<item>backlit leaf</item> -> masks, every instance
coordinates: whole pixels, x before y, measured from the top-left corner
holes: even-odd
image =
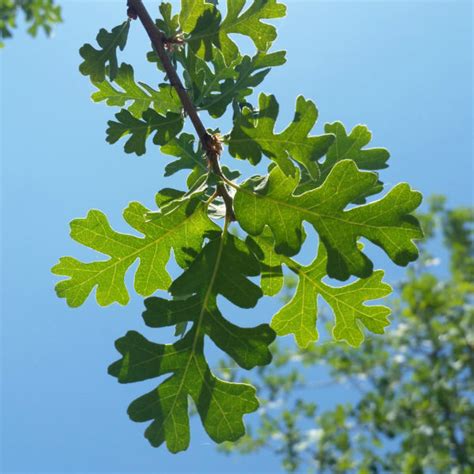
[[[81,306],[93,289],[97,287],[96,301],[103,306],[117,302],[121,304],[127,304],[129,297],[124,280],[126,272],[137,259],[141,261],[135,275],[135,290],[140,295],[149,296],[159,289],[167,289],[172,282],[166,268],[172,248],[178,264],[185,268],[199,252],[205,238],[213,235],[220,230],[207,216],[205,205],[195,196],[178,202],[169,212],[154,213],[152,217],[148,218],[150,211],[138,202],[132,202],[124,212],[124,219],[133,228],[145,237],[139,237],[114,231],[110,226],[106,217],[102,212],[95,210],[89,212],[86,218],[71,221],[71,237],[79,243],[110,257],[109,259],[91,263],[83,263],[71,257],[63,257],[52,270],[55,274],[70,277],[56,284],[57,295],[65,298],[71,307]]]
[[[190,439],[188,405],[188,397],[192,398],[208,435],[216,442],[235,441],[245,433],[243,414],[254,412],[259,406],[254,387],[244,384],[229,383],[219,379],[213,375],[203,355],[204,335],[195,328],[175,344],[153,344],[136,332],[130,332],[116,342],[116,347],[124,357],[109,367],[109,373],[117,378],[122,383],[127,383],[145,380],[172,373],[167,379],[156,388],[132,402],[128,410],[129,417],[136,422],[151,422],[144,434],[152,446],[158,447],[166,441],[168,449],[174,453],[188,449]]]
[[[153,108],[158,113],[164,115],[168,112],[180,113],[182,106],[176,91],[172,86],[165,84],[161,84],[158,90],[154,89],[142,82],[135,83],[133,68],[129,64],[122,63],[118,70],[115,80],[115,84],[113,84],[106,79],[100,82],[92,82],[98,91],[94,92],[91,97],[96,102],[105,101],[107,105],[112,106],[127,107],[128,111],[136,118],[141,118],[142,114],[149,108]]]
[[[158,113],[151,109],[147,109],[142,115],[142,119],[136,119],[127,109],[123,109],[115,115],[117,121],[108,121],[109,127],[106,132],[107,136],[107,142],[113,144],[123,137],[130,135],[125,144],[124,149],[126,153],[134,153],[139,156],[145,154],[146,150],[146,141],[149,136],[154,133],[153,142],[158,145],[164,145],[175,137],[183,129],[184,120],[181,113],[168,112],[165,116]]]
[[[186,63],[187,69],[188,87],[192,90],[195,104],[199,109],[207,110],[211,116],[217,118],[223,115],[232,102],[239,104],[245,102],[245,98],[251,94],[254,88],[262,82],[273,67],[284,64],[286,60],[284,51],[269,53],[258,52],[252,59],[248,56],[239,57],[227,66],[222,54],[218,49],[214,49],[213,58],[210,66],[203,60],[191,54]]]
[[[186,40],[192,50],[207,61],[211,60],[213,56],[213,45],[221,50],[227,63],[229,63],[239,55],[239,49],[229,35],[234,33],[250,37],[258,50],[263,52],[267,51],[277,36],[275,27],[262,21],[268,19],[280,18],[286,15],[286,6],[274,0],[254,0],[248,8],[243,10],[247,0],[227,0],[227,15],[223,21],[218,8],[202,0],[182,0],[182,7],[180,15],[180,24],[183,32],[187,34]]]
[[[308,136],[314,126],[318,117],[318,112],[314,103],[300,96],[297,100],[295,116],[292,123],[282,132],[277,134],[274,130],[279,111],[279,106],[274,96],[261,94],[259,100],[259,109],[256,113],[249,108],[244,108],[241,115],[236,119],[229,140],[229,152],[235,157],[248,160],[253,164],[259,163],[263,154],[276,162],[286,175],[294,176],[296,171],[292,163],[291,158],[304,166],[315,181],[320,175],[317,160],[326,154],[334,140],[334,136],[330,134],[315,136]]]
[[[166,327],[192,322],[192,327],[181,340],[172,345],[154,344],[133,331],[117,341],[116,345],[123,358],[110,366],[109,372],[123,383],[134,382],[172,373],[158,388],[134,401],[129,408],[129,415],[133,421],[153,421],[144,434],[153,446],[158,446],[166,441],[169,451],[176,452],[186,449],[189,444],[188,396],[193,399],[205,429],[211,438],[217,442],[236,440],[244,434],[243,415],[255,411],[258,406],[254,388],[244,384],[234,384],[217,379],[210,370],[204,356],[204,336],[210,337],[218,347],[225,351],[242,367],[248,369],[269,363],[272,357],[268,347],[273,341],[276,333],[266,324],[253,328],[241,328],[225,320],[217,307],[217,295],[221,294],[235,304],[247,308],[255,305],[262,294],[260,289],[247,278],[259,274],[259,264],[242,240],[225,233],[221,237],[210,242],[186,271],[174,282],[169,291],[179,299],[171,301],[160,298],[146,299],[146,310],[143,315],[146,325],[153,327]]]
[[[199,145],[195,151],[195,141],[194,136],[187,133],[183,133],[178,137],[173,139],[165,145],[161,147],[161,151],[166,154],[179,158],[179,159],[168,164],[165,168],[165,176],[170,176],[181,170],[187,169],[192,170],[196,168],[200,171],[200,175],[208,172],[205,156],[200,146]]]
[[[325,125],[325,132],[334,134],[335,140],[327,152],[325,162],[320,166],[321,174],[316,184],[322,184],[334,166],[340,161],[347,159],[353,160],[361,170],[372,170],[377,171],[387,168],[387,161],[390,156],[389,152],[384,148],[363,148],[370,143],[372,135],[368,128],[363,125],[357,125],[348,135],[343,124],[339,122],[334,123]],[[377,194],[382,191],[384,186],[379,179],[372,188],[365,190],[363,194],[352,201],[358,205],[365,203],[367,197]],[[308,176],[306,187],[302,182],[298,188],[298,193],[314,188],[315,184]]]
[[[398,184],[382,199],[366,205],[344,210],[353,199],[363,194],[364,190],[372,188],[377,181],[377,174],[360,171],[352,160],[343,160],[336,165],[320,187],[299,195],[293,193],[298,184],[298,177],[285,176],[279,167],[274,167],[266,181],[250,179],[238,190],[235,199],[235,211],[241,227],[251,235],[258,235],[263,232],[265,225],[269,226],[275,236],[276,252],[291,256],[299,252],[304,238],[302,223],[309,222],[315,228],[328,253],[327,273],[331,277],[345,281],[351,274],[363,278],[371,275],[373,266],[371,260],[357,247],[357,240],[362,237],[366,238],[382,248],[397,265],[404,266],[417,258],[418,252],[413,240],[421,239],[423,235],[418,222],[410,213],[418,207],[421,202],[421,194],[412,190],[406,183]]]
[[[84,75],[89,76],[93,82],[100,82],[105,80],[106,76],[106,65],[109,64],[109,74],[110,80],[114,80],[118,72],[117,49],[123,50],[125,48],[129,31],[130,21],[128,20],[120,25],[112,29],[110,33],[106,30],[102,28],[98,34],[96,40],[101,49],[95,49],[91,44],[86,44],[80,48],[79,52],[84,60],[79,67],[80,72]]]
[[[385,326],[389,324],[390,309],[384,306],[365,306],[366,301],[374,300],[388,296],[391,292],[391,287],[381,281],[385,272],[379,270],[375,271],[371,276],[342,287],[335,287],[328,284],[323,281],[326,275],[327,255],[324,245],[320,245],[318,255],[314,261],[308,266],[302,266],[294,260],[288,257],[276,254],[273,249],[273,238],[268,230],[261,236],[254,239],[261,256],[265,259],[284,264],[298,276],[299,281],[294,296],[273,318],[271,325],[279,336],[293,334],[299,346],[304,348],[319,338],[316,326],[318,310],[317,296],[322,297],[332,309],[335,317],[335,325],[333,329],[333,338],[338,341],[344,340],[352,346],[358,346],[364,341],[364,334],[358,323],[362,323],[370,331],[377,334],[383,334]]]

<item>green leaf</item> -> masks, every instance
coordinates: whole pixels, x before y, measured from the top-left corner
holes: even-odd
[[[124,136],[131,135],[125,144],[124,149],[126,153],[134,153],[139,156],[145,154],[146,150],[146,139],[154,132],[153,143],[160,145],[164,145],[175,137],[182,130],[184,123],[183,115],[180,113],[167,112],[165,116],[159,114],[152,109],[147,109],[142,115],[142,119],[136,119],[127,109],[123,109],[115,115],[117,122],[113,121],[108,122],[109,127],[106,132],[107,136],[106,141],[111,144],[115,143]]]
[[[168,291],[174,296],[186,296],[194,293],[207,294],[210,287],[215,294],[221,294],[234,304],[243,308],[250,308],[255,306],[262,293],[259,287],[250,281],[246,276],[257,276],[261,272],[259,263],[243,241],[232,235],[226,235],[223,243],[217,239],[209,243],[188,269],[174,281]]]
[[[173,374],[156,388],[132,402],[127,412],[133,421],[140,422],[152,421],[144,434],[152,446],[158,447],[166,441],[168,449],[174,453],[188,449],[190,438],[188,407],[188,397],[192,397],[207,434],[216,442],[235,441],[245,433],[243,414],[254,412],[259,406],[255,393],[255,388],[249,385],[224,382],[213,375],[203,355],[204,341],[203,335],[194,328],[184,338],[172,345],[156,344],[150,342],[138,333],[130,332],[123,338],[116,341],[116,347],[124,357],[109,367],[109,373],[117,378],[122,383],[129,383],[157,377],[171,373]]]
[[[167,38],[171,38],[175,36],[179,31],[180,27],[179,22],[179,15],[172,15],[172,7],[171,3],[166,2],[162,2],[159,7],[159,10],[162,16],[162,19],[157,19],[156,24],[160,30],[164,33]]]
[[[220,349],[226,352],[242,367],[246,369],[251,369],[259,365],[265,365],[271,362],[271,355],[268,346],[275,339],[275,334],[266,323],[254,328],[242,328],[231,323],[222,316],[217,306],[215,295],[208,296],[207,301],[204,295],[196,295],[184,300],[169,301],[161,298],[150,298],[145,301],[147,309],[143,315],[147,326],[158,328],[176,325],[181,323],[190,322],[196,323],[201,319],[201,328],[213,341]]]
[[[364,334],[358,323],[362,323],[370,331],[377,334],[384,334],[384,329],[389,323],[388,317],[391,312],[389,308],[384,306],[365,306],[366,301],[374,300],[388,296],[392,290],[390,286],[382,282],[384,272],[380,270],[375,271],[371,276],[365,279],[360,279],[348,285],[341,287],[333,287],[322,281],[326,277],[327,255],[324,245],[320,245],[318,255],[314,261],[308,266],[302,266],[291,258],[275,253],[273,247],[273,239],[268,229],[262,235],[254,239],[261,256],[266,260],[271,259],[274,263],[279,260],[279,265],[284,264],[299,277],[299,281],[294,296],[273,318],[271,325],[278,335],[294,334],[296,341],[300,347],[304,348],[319,338],[316,328],[318,309],[317,300],[320,295],[333,310],[335,317],[335,325],[333,329],[333,336],[336,341],[345,341],[352,346],[358,346],[364,341]]]
[[[353,160],[344,160],[336,164],[325,181],[320,187],[300,195],[295,195],[294,191],[298,184],[298,177],[294,178],[284,175],[279,167],[274,167],[267,179],[262,182],[261,178],[248,180],[237,192],[235,199],[235,210],[239,223],[244,230],[252,235],[259,235],[263,232],[265,225],[269,226],[275,236],[276,252],[291,256],[299,252],[304,239],[303,222],[307,221],[315,228],[328,253],[328,261],[327,272],[330,277],[345,281],[351,274],[363,278],[370,276],[373,268],[372,261],[357,247],[357,239],[364,237],[383,249],[397,265],[404,266],[417,258],[418,252],[413,240],[422,238],[423,234],[417,220],[409,214],[420,205],[422,198],[421,193],[411,190],[407,183],[398,184],[382,199],[366,205],[344,210],[352,201],[366,190],[372,188],[377,181],[377,175],[370,172],[360,172]]]
[[[257,257],[260,263],[261,269],[261,279],[260,284],[263,294],[267,296],[275,296],[280,292],[284,284],[284,278],[282,268],[282,262],[283,256],[274,252],[274,242],[270,231],[267,227],[260,236],[254,237],[247,236],[247,244],[252,251]]]
[[[198,169],[199,175],[206,174],[208,171],[205,157],[200,144],[195,152],[195,140],[193,135],[187,133],[183,133],[178,137],[173,139],[165,145],[161,147],[161,151],[165,154],[180,158],[168,164],[165,168],[165,176],[170,176],[182,170],[188,169],[191,170]]]
[[[325,124],[325,132],[335,135],[335,142],[330,148],[327,153],[325,162],[321,166],[321,173],[320,182],[322,183],[335,165],[340,161],[348,159],[353,160],[359,169],[364,170],[379,170],[387,168],[386,163],[390,156],[389,152],[384,148],[373,148],[365,149],[364,147],[370,143],[372,135],[369,129],[363,125],[358,125],[352,129],[351,133],[348,135],[342,122],[335,122],[330,124]]]
[[[336,163],[345,159],[350,159],[354,161],[360,170],[381,170],[388,167],[386,163],[390,156],[389,152],[384,148],[363,148],[370,143],[372,135],[368,128],[363,125],[356,125],[348,136],[343,123],[335,122],[334,123],[325,125],[325,132],[334,134],[335,140],[327,152],[325,162],[319,166],[321,173],[319,179],[314,183],[309,175],[304,176],[304,170],[302,174],[302,178],[297,190],[298,194],[314,188],[317,185],[322,184]],[[362,195],[353,200],[353,203],[362,204],[366,202],[366,198],[372,195],[377,194],[383,190],[383,183],[379,180],[372,188],[365,190]]]
[[[93,289],[97,287],[96,299],[99,305],[104,306],[117,302],[124,305],[130,300],[124,281],[126,272],[136,260],[141,259],[135,275],[135,290],[139,294],[147,297],[159,289],[167,289],[171,283],[171,279],[165,268],[173,248],[177,263],[185,269],[199,252],[205,238],[214,236],[221,229],[208,218],[205,204],[200,201],[198,196],[191,196],[168,207],[148,218],[150,211],[138,202],[132,202],[124,212],[124,219],[133,228],[145,236],[143,238],[117,232],[111,228],[106,217],[102,212],[95,210],[90,211],[85,219],[77,219],[71,222],[71,237],[80,243],[110,257],[109,259],[91,263],[83,263],[71,257],[63,257],[52,270],[54,274],[71,277],[58,283],[56,289],[58,296],[66,298],[69,305],[73,307],[81,306]]]
[[[256,113],[247,107],[243,109],[242,113],[236,120],[228,142],[230,155],[242,159],[247,159],[254,165],[260,162],[263,153],[276,162],[286,175],[294,176],[296,170],[291,161],[290,157],[305,167],[312,178],[316,181],[320,175],[317,160],[325,155],[334,140],[334,135],[308,136],[318,117],[318,112],[314,103],[300,96],[297,100],[295,116],[292,123],[281,133],[276,134],[274,130],[279,111],[278,103],[273,95],[260,94],[259,101],[259,109]]]
[[[225,320],[217,307],[217,295],[221,294],[235,304],[246,308],[253,307],[262,295],[261,290],[247,278],[259,274],[259,263],[242,240],[225,233],[221,238],[209,242],[192,264],[172,285],[169,290],[178,300],[170,301],[160,298],[149,298],[145,303],[147,308],[143,315],[146,324],[152,327],[166,327],[192,322],[192,327],[184,338],[172,345],[153,344],[134,331],[118,341],[116,345],[123,358],[110,366],[109,372],[124,384],[156,377],[169,373],[173,374],[156,389],[134,401],[129,408],[129,415],[133,421],[153,421],[144,434],[153,446],[158,446],[166,441],[169,451],[176,452],[186,449],[189,444],[189,422],[187,400],[189,395],[193,399],[206,431],[214,441],[219,442],[239,439],[245,432],[242,416],[256,410],[258,406],[254,388],[247,385],[230,383],[219,380],[211,372],[204,358],[204,336],[209,336],[217,346],[228,353],[241,367],[249,369],[259,365],[266,365],[272,360],[268,346],[274,341],[275,333],[266,323],[254,328],[241,328]]]
[[[125,48],[129,31],[130,21],[128,20],[113,29],[110,33],[103,29],[100,30],[96,38],[97,42],[101,49],[95,49],[92,45],[88,44],[83,45],[79,50],[80,54],[84,60],[78,68],[83,75],[90,76],[91,81],[96,82],[104,81],[106,76],[106,65],[109,64],[109,74],[110,80],[114,80],[118,72],[117,49],[118,47],[121,51]]]
[[[212,68],[203,60],[191,54],[186,63],[187,68],[188,86],[193,92],[194,102],[199,109],[207,110],[211,116],[217,118],[222,116],[232,102],[239,104],[245,102],[245,98],[253,92],[253,88],[257,87],[265,78],[270,71],[271,67],[282,65],[286,62],[285,52],[281,51],[273,53],[257,53],[252,59],[248,56],[239,57],[227,66],[222,54],[218,49],[214,48],[212,63]]]
[[[165,168],[165,176],[170,176],[182,170],[188,169],[192,171],[187,180],[188,188],[193,188],[199,180],[209,173],[207,160],[200,144],[199,143],[195,151],[194,136],[183,132],[179,137],[172,140],[165,145],[161,147],[161,151],[166,154],[177,157],[178,159],[168,164]],[[233,180],[240,176],[239,171],[231,170],[225,166],[220,167],[224,175],[228,180]],[[208,176],[208,182],[210,182],[212,176]]]
[[[105,101],[107,105],[123,107],[130,103],[127,109],[135,118],[140,118],[148,108],[152,108],[157,112],[162,115],[168,112],[180,113],[182,108],[181,102],[175,90],[172,86],[165,84],[160,84],[159,89],[155,90],[143,82],[136,83],[134,77],[134,72],[132,66],[122,63],[117,73],[115,80],[115,84],[123,90],[120,90],[107,80],[92,83],[99,90],[92,94],[91,98],[95,102]]]
[[[180,24],[183,32],[187,34],[187,42],[192,50],[207,61],[213,60],[213,45],[221,50],[228,64],[239,56],[239,49],[229,35],[235,33],[250,37],[254,43],[258,51],[267,52],[277,35],[275,27],[261,21],[267,19],[280,18],[286,15],[286,6],[277,2],[277,0],[254,0],[250,6],[243,12],[246,0],[227,0],[227,16],[223,21],[218,8],[202,0],[183,0],[180,16]]]

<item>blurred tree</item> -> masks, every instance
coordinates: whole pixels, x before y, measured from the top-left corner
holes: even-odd
[[[421,262],[409,269],[399,288],[399,297],[393,304],[398,325],[383,337],[368,337],[362,350],[331,342],[319,344],[306,350],[275,348],[275,364],[261,368],[257,379],[252,379],[252,383],[258,386],[263,405],[259,424],[237,443],[219,448],[228,453],[234,452],[247,453],[268,449],[281,458],[284,469],[290,471],[329,473],[474,473],[474,309],[472,297],[474,287],[473,210],[465,207],[447,211],[443,197],[431,198],[430,213],[421,216],[429,242],[441,228],[444,246],[449,252],[449,264],[440,266],[435,274],[432,267],[441,261],[430,255],[425,245]],[[326,385],[341,384],[348,402],[323,412],[314,404],[305,402],[303,391]],[[328,382],[316,383],[308,381],[308,367],[323,363],[327,368]],[[221,362],[222,375],[230,379],[243,378],[226,362]]]
[[[3,40],[12,37],[12,30],[17,27],[17,19],[21,10],[24,13],[25,21],[28,26],[27,30],[30,35],[35,37],[41,28],[49,36],[53,25],[62,21],[61,12],[61,7],[55,4],[54,0],[0,0],[0,47],[4,46]]]

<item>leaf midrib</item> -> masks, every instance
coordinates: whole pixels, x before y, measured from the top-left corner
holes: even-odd
[[[164,234],[142,247],[133,252],[127,256],[123,257],[115,257],[111,256],[111,259],[106,261],[101,261],[104,263],[111,262],[111,265],[96,273],[91,277],[74,286],[74,288],[79,287],[98,277],[103,273],[110,270],[110,269],[128,259],[134,258],[133,259],[129,266],[130,267],[135,260],[139,255],[141,253],[151,246],[156,245],[161,241],[167,237],[172,233],[188,222],[188,220],[195,216],[195,213],[187,216],[185,220],[181,222],[177,226],[170,229]],[[147,238],[143,239],[137,237],[135,238],[140,241],[146,242]],[[94,233],[91,229],[86,229],[90,232]],[[96,234],[104,237],[103,234]]]
[[[167,415],[163,421],[164,424],[166,421],[173,412],[176,403],[180,396],[184,386],[189,368],[194,359],[200,375],[202,375],[199,369],[199,364],[196,355],[196,347],[199,340],[204,337],[201,333],[201,329],[204,315],[206,311],[208,311],[207,305],[216,279],[225,243],[225,235],[222,234],[215,265],[206,293],[202,302],[201,310],[196,322],[195,330],[193,327],[194,335],[190,351],[190,355],[182,374],[179,386],[174,398],[173,403]],[[225,419],[224,413],[217,403]],[[204,383],[205,385],[205,378],[201,377]],[[232,430],[231,426],[226,420],[231,430]]]
[[[119,46],[118,43],[119,39],[123,32],[125,28],[129,25],[129,21],[127,19],[121,26],[120,30],[118,31],[117,36],[113,37],[113,38],[110,44],[105,48],[101,50],[102,54],[99,56],[101,63],[105,57],[107,61],[107,57],[110,52],[113,48],[117,48]]]
[[[334,295],[329,292],[328,288],[340,289],[344,289],[344,287],[340,288],[328,286],[320,280],[316,280],[309,276],[308,271],[294,260],[285,256],[281,256],[281,259],[290,270],[294,273],[304,278],[314,286],[319,294],[330,304],[329,300],[336,301],[346,307],[352,309],[356,313],[363,316],[366,315],[362,311]],[[382,298],[372,298],[365,301],[370,301]],[[328,260],[326,258],[321,264]],[[347,288],[353,284],[346,285]],[[375,290],[379,290],[379,288],[372,288]],[[372,289],[370,288],[364,287],[364,289]]]
[[[350,221],[334,216],[315,212],[308,209],[292,205],[287,202],[275,199],[266,195],[258,194],[241,187],[237,187],[233,182],[232,184],[238,191],[248,195],[263,199],[266,199],[274,203],[297,211],[301,214],[308,214],[321,219],[325,218],[338,221],[344,224],[357,226],[360,227],[366,227],[377,230],[386,229],[396,229],[400,231],[408,232],[412,230],[407,228],[399,227],[391,225],[383,225],[377,226],[364,223],[360,223],[355,221]],[[343,213],[351,211],[338,211]],[[367,206],[361,206],[356,209],[362,208]]]

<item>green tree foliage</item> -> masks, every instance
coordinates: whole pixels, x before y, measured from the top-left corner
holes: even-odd
[[[27,31],[31,36],[35,37],[39,30],[43,30],[49,36],[53,26],[58,23],[62,22],[61,11],[61,7],[57,5],[54,0],[1,0],[0,5],[0,47],[4,46],[3,40],[13,37],[13,31],[17,26],[17,20],[21,11],[24,15],[25,21],[28,26]]]
[[[128,0],[128,19],[116,27],[101,28],[94,43],[80,48],[80,73],[89,78],[94,88],[92,99],[120,109],[105,131],[108,144],[123,143],[126,154],[141,156],[152,148],[174,158],[163,170],[166,177],[184,169],[189,172],[184,189],[161,189],[156,196],[156,209],[151,210],[133,201],[124,212],[124,219],[134,231],[134,235],[114,231],[105,215],[96,209],[71,222],[71,238],[100,254],[94,262],[83,262],[71,257],[62,258],[52,271],[63,278],[56,286],[57,294],[73,307],[81,305],[94,291],[99,305],[126,304],[129,300],[125,274],[138,259],[133,285],[136,293],[145,297],[144,324],[157,329],[175,325],[177,341],[159,345],[132,331],[115,343],[121,358],[110,366],[109,373],[125,384],[165,376],[153,391],[132,402],[128,413],[133,421],[150,422],[145,435],[154,447],[165,443],[173,453],[189,446],[188,398],[193,400],[208,435],[216,442],[235,441],[244,434],[243,416],[259,408],[254,387],[218,379],[206,361],[204,348],[208,338],[245,370],[268,365],[272,358],[269,346],[278,334],[293,333],[302,346],[316,340],[317,294],[333,305],[336,321],[335,338],[356,346],[365,338],[359,322],[372,332],[381,333],[387,324],[388,308],[364,304],[388,295],[391,287],[382,281],[383,271],[376,271],[358,241],[363,237],[384,250],[397,265],[407,265],[418,257],[414,241],[422,237],[420,225],[410,213],[421,203],[421,194],[400,183],[377,201],[362,205],[367,198],[383,190],[377,172],[387,166],[388,151],[378,148],[367,148],[371,135],[367,128],[359,125],[349,135],[341,123],[327,124],[323,135],[311,134],[319,114],[313,101],[297,98],[294,120],[281,132],[275,131],[279,104],[274,96],[262,94],[256,103],[253,92],[274,67],[285,64],[285,51],[270,51],[278,31],[267,21],[285,16],[286,7],[276,0],[229,0],[222,11],[216,1],[182,0],[179,13],[164,1],[159,8],[159,18],[153,20],[140,0]],[[254,308],[264,294],[276,294],[281,287],[284,265],[302,279],[292,304],[281,309],[270,324],[243,328],[229,321],[219,309],[220,297],[241,308]],[[158,87],[136,79],[133,66],[119,61],[129,37],[142,23],[154,48],[145,56],[158,72]],[[298,254],[305,239],[304,223],[310,223],[319,234],[321,246],[314,249],[315,262],[307,268],[292,259]],[[229,168],[232,156],[256,166],[254,176],[240,183],[240,171]],[[205,127],[203,121],[226,115],[233,119],[231,130],[223,134]],[[255,45],[255,52],[243,56],[235,40],[244,35]],[[165,270],[172,257],[183,273],[173,279]],[[324,281],[329,276],[343,281],[354,275],[358,279],[348,285]],[[194,126],[195,135],[183,130],[187,122]],[[221,163],[228,149],[230,158],[226,166]],[[153,296],[158,289],[169,294]]]
[[[286,471],[329,473],[471,473],[474,469],[474,399],[474,310],[472,296],[474,289],[474,273],[473,210],[466,208],[446,209],[441,198],[432,199],[431,213],[421,216],[431,239],[440,227],[449,259],[438,268],[433,266],[440,259],[431,256],[425,247],[420,264],[409,270],[400,285],[398,298],[392,303],[396,308],[396,326],[383,338],[369,337],[361,351],[328,341],[304,350],[279,347],[272,348],[276,355],[274,365],[259,369],[259,376],[244,380],[257,386],[263,406],[259,424],[235,445],[225,445],[225,451],[246,453],[268,448],[280,457]],[[352,397],[349,402],[325,410],[305,401],[305,396],[314,396],[327,385],[338,386]],[[241,378],[230,367],[222,372],[225,379]],[[315,369],[318,364],[328,380],[319,383]],[[300,302],[294,298],[288,305],[296,305]],[[226,360],[221,366],[232,367]],[[302,284],[300,279],[297,294]]]

